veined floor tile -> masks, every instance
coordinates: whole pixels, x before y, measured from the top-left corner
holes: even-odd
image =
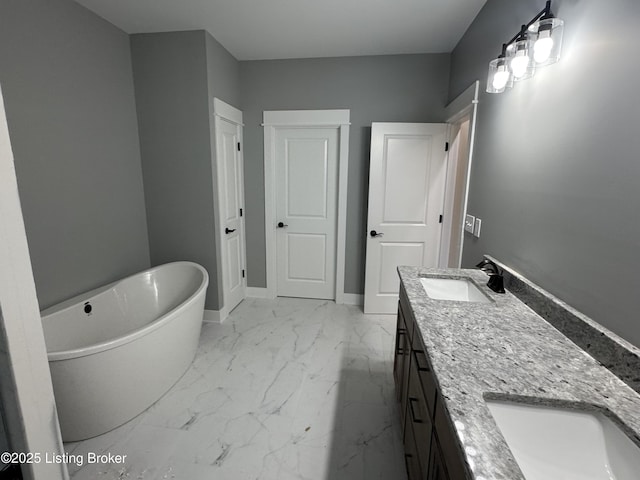
[[[67,452],[85,456],[88,452],[126,454],[128,460],[122,465],[69,465],[72,479],[221,480],[405,480],[404,459],[392,374],[395,324],[395,317],[364,315],[359,308],[321,300],[279,298],[274,300],[247,299],[236,308],[224,324],[204,323],[196,357],[190,369],[162,399],[136,418],[111,432],[92,439],[65,445]]]

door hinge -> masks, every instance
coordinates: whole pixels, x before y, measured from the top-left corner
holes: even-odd
[[[449,142],[446,142],[445,145],[445,151],[448,152],[449,150]]]
[[[243,215],[243,209],[241,208],[240,207],[239,212],[240,217],[244,216]]]
[[[237,144],[237,150],[240,151],[241,151],[241,145],[239,141]]]
[[[245,278],[245,271],[243,268],[242,273],[242,278]]]
[[[443,215],[439,215],[439,223],[443,223]]]

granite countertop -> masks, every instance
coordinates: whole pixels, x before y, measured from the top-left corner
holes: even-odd
[[[398,271],[431,362],[443,399],[443,403],[452,420],[462,452],[475,480],[525,480],[485,402],[485,398],[547,404],[587,410],[599,410],[621,426],[636,444],[640,444],[640,395],[508,291],[499,295],[486,287],[487,275],[480,270],[436,269],[402,266]],[[474,303],[434,300],[427,296],[419,280],[420,276],[470,277],[492,301],[488,303]]]

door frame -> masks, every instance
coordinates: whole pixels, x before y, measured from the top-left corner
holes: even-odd
[[[349,133],[350,123],[350,110],[346,109],[339,110],[291,110],[263,111],[264,143],[264,177],[265,199],[265,237],[267,298],[275,298],[277,294],[277,261],[275,219],[276,195],[276,133],[278,128],[336,128],[339,134],[338,145],[338,172],[336,256],[335,302],[339,304],[345,302],[344,284],[345,268],[346,231],[348,164]]]
[[[230,310],[225,298],[225,291],[228,281],[224,272],[225,251],[222,247],[224,240],[224,227],[221,197],[222,188],[220,186],[224,179],[220,171],[221,165],[218,160],[221,146],[217,139],[221,119],[234,124],[239,128],[238,142],[243,146],[243,112],[218,98],[213,98],[215,158],[212,156],[212,167],[215,195],[214,219],[218,235],[217,234],[216,256],[218,260],[218,279],[220,287],[221,298],[219,298],[219,308],[217,321],[221,323],[228,317]],[[240,194],[240,202],[245,213],[244,178],[244,167],[243,148],[239,150]],[[241,251],[243,268],[246,272],[246,237],[245,216],[243,212],[241,223]],[[244,294],[246,299],[247,281],[246,276],[242,279]]]
[[[467,211],[471,170],[474,148],[480,82],[476,81],[445,107],[446,123],[452,126],[461,122],[469,117],[469,138],[467,168],[461,219],[462,225],[460,237],[460,248],[457,265],[451,265],[450,268],[460,268],[461,264],[464,245],[464,219]],[[445,222],[442,232],[443,239],[448,235],[450,236],[452,228],[451,219],[453,215],[453,210],[455,191],[455,178],[451,178],[447,175],[445,190],[445,205],[444,218]],[[451,243],[455,240],[451,237],[449,243],[441,241],[440,258],[440,267],[445,268],[449,267],[448,262]],[[448,151],[447,160],[447,172],[451,172],[450,163],[453,159]],[[448,141],[451,146],[453,141],[452,135],[454,128],[449,127]]]
[[[0,89],[0,226],[0,319],[0,357],[3,367],[0,373],[1,400],[6,430],[11,450],[19,452],[40,452],[44,458],[45,451],[59,455],[64,453],[53,390],[43,330],[20,201],[13,155],[1,87]],[[64,463],[48,463],[43,460],[39,463],[22,463],[20,467],[25,480],[44,478],[55,480],[69,480],[68,470]]]

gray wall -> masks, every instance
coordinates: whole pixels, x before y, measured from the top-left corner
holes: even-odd
[[[238,108],[240,105],[240,64],[224,47],[208,33],[205,33],[206,42],[207,76],[210,102],[210,106],[214,96]]]
[[[0,4],[0,73],[33,269],[41,308],[148,267],[149,257],[132,74],[128,35],[77,4],[67,0],[3,0]]]
[[[236,60],[204,31],[131,35],[131,45],[142,158],[151,261],[154,265],[177,260],[190,260],[202,264],[210,273],[210,284],[207,294],[206,309],[218,310],[221,306],[218,259],[216,251],[216,233],[214,219],[212,158],[215,152],[212,142],[212,97],[216,96],[230,103],[238,105],[238,68]]]
[[[263,130],[261,124],[263,110],[328,109],[351,109],[349,156],[345,289],[347,293],[363,294],[364,288],[364,270],[370,134],[371,121],[400,122],[443,122],[448,83],[449,54],[432,55],[407,55],[240,62],[241,96],[245,122],[244,140],[248,286],[266,287],[266,272],[264,212]]]
[[[495,256],[567,302],[636,345],[640,347],[640,324],[637,301],[640,237],[640,224],[638,220],[640,167],[637,138],[640,127],[638,79],[640,75],[637,46],[640,41],[640,4],[635,0],[555,0],[554,11],[566,21],[563,57],[560,62],[539,71],[536,76],[502,95],[483,94],[480,99],[468,212],[483,218],[482,237],[478,240],[465,237],[464,265],[471,266],[486,252]],[[478,77],[484,90],[488,61],[499,53],[500,45],[544,5],[541,1],[489,0],[452,54],[450,98]]]

